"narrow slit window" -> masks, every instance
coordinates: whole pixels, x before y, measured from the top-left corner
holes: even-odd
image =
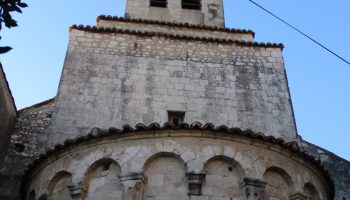
[[[175,111],[168,111],[168,121],[176,125],[177,125],[184,122],[185,112]]]
[[[166,8],[167,6],[167,0],[150,0],[150,6],[153,7],[159,7]]]
[[[182,8],[185,9],[200,10],[201,10],[201,0],[182,0]]]

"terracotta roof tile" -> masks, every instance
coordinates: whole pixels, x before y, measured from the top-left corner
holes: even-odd
[[[208,42],[217,43],[225,43],[234,44],[240,46],[252,47],[273,48],[278,48],[283,49],[284,45],[280,43],[279,44],[275,43],[262,43],[247,41],[236,40],[228,39],[224,39],[209,37],[203,37],[191,36],[175,34],[164,33],[158,32],[142,31],[138,31],[126,29],[122,29],[106,27],[87,26],[81,25],[74,25],[69,28],[72,29],[80,30],[84,31],[98,33],[111,33],[128,34],[153,37],[151,36],[154,36],[165,37],[173,39],[186,40],[191,40]]]
[[[189,28],[206,30],[215,31],[229,32],[233,33],[246,34],[251,34],[254,38],[255,34],[252,30],[240,29],[228,28],[224,28],[213,26],[197,25],[186,23],[175,22],[165,21],[153,20],[145,19],[133,19],[115,16],[105,15],[101,15],[97,17],[97,22],[100,20],[105,20],[116,21],[140,23],[148,24],[165,25],[176,27],[182,27]]]

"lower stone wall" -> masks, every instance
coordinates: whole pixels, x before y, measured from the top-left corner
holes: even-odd
[[[48,102],[20,111],[14,134],[12,135],[10,147],[3,166],[0,170],[0,200],[15,200],[20,199],[19,188],[23,173],[29,163],[30,165],[36,157],[40,154],[40,147],[39,138],[46,138],[44,131],[50,122],[54,104],[53,100]],[[302,144],[304,149],[315,157],[321,160],[331,174],[333,180],[335,184],[335,200],[350,200],[350,163],[343,159],[328,151],[307,142],[303,140]],[[230,171],[222,171],[219,166],[227,166],[221,169],[229,169],[229,165],[236,166],[235,163],[231,163],[221,159],[213,161],[202,169],[207,172],[206,177],[206,185],[203,185],[202,192],[202,196],[205,196],[213,190],[217,191],[218,196],[220,192],[217,189],[219,180],[239,179],[240,171],[234,168]],[[265,172],[262,178],[267,180],[272,179],[278,181],[281,188],[286,187],[287,183],[283,180],[283,176],[279,175],[278,169]],[[175,177],[185,178],[188,182],[190,178],[193,182],[204,177],[200,174],[188,174],[180,169],[180,176]],[[177,158],[166,156],[153,163],[149,162],[146,166],[155,166],[161,163],[170,163],[175,162]],[[161,145],[159,144],[157,148],[172,149],[174,144],[169,141]],[[158,173],[158,171],[152,171],[153,167],[144,168],[145,175],[151,178],[151,174]],[[107,165],[112,166],[110,174],[121,173],[118,164],[114,165]],[[67,177],[58,182],[58,186],[64,184],[70,181],[68,174],[61,177]],[[112,181],[114,184],[116,180],[109,179],[108,173],[102,170],[100,174],[107,178],[103,181]],[[147,183],[157,185],[160,180],[149,178]],[[91,180],[97,182],[101,181],[94,171]],[[314,193],[312,187],[308,187],[304,194]],[[222,184],[229,188],[238,188],[234,185]],[[274,185],[267,185],[266,190],[275,187]],[[170,180],[163,173],[163,180]],[[190,152],[182,156],[191,156]],[[194,190],[188,192],[196,192],[196,188],[191,188]],[[117,190],[116,193],[110,195],[120,195]],[[180,146],[176,148],[186,148],[186,146]],[[181,166],[181,162],[178,162],[176,166]],[[236,156],[241,157],[242,155],[236,153]],[[238,193],[233,189],[232,194]],[[128,152],[132,154],[133,150],[128,150]],[[236,181],[229,181],[232,183],[239,183]],[[148,193],[152,190],[146,190],[144,192]],[[173,171],[170,165],[168,170]],[[138,177],[138,175],[134,175],[134,179]],[[94,188],[98,191],[102,188]],[[191,199],[202,199],[194,197]],[[224,150],[227,154],[230,151]],[[129,179],[126,176],[124,181]],[[176,167],[177,170],[182,168]],[[62,187],[67,190],[66,186]],[[231,173],[235,175],[230,176]]]
[[[45,105],[39,104],[33,107],[19,111],[19,115],[15,126],[15,130],[11,137],[9,148],[2,167],[0,169],[0,200],[15,200],[20,199],[19,189],[22,176],[28,165],[32,163],[34,159],[38,157],[40,153],[40,148],[39,137],[44,137],[44,131],[50,122],[53,109],[53,101],[47,101]]]
[[[333,181],[335,185],[335,200],[350,200],[350,162],[322,148],[310,143],[306,141],[303,141],[302,144],[303,149],[316,158],[320,160],[330,173]]]
[[[116,135],[110,134],[105,137],[87,141],[81,141],[77,144],[71,144],[65,148],[58,151],[40,162],[31,172],[26,181],[27,200],[32,193],[36,198],[44,196],[50,199],[54,196],[59,200],[68,199],[81,200],[96,199],[179,200],[220,200],[235,199],[239,200],[248,199],[270,199],[291,200],[300,199],[304,200],[311,199],[326,200],[330,199],[330,186],[321,172],[312,162],[278,145],[243,136],[238,136],[208,131],[200,131],[196,130],[188,131],[179,129],[158,131],[152,130]]]

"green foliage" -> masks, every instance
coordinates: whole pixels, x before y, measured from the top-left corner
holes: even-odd
[[[22,13],[21,7],[22,8],[28,7],[27,6],[27,4],[22,2],[20,1],[22,0],[0,0],[0,31],[2,30],[3,24],[8,28],[10,28],[18,26],[17,21],[12,18],[11,13],[14,12]],[[0,47],[0,54],[6,53],[12,49],[12,48],[7,46],[5,47]],[[0,38],[1,40],[1,36]]]

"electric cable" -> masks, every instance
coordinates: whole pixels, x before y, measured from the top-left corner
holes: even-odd
[[[299,29],[282,19],[265,8],[252,0],[247,0],[249,1],[258,7],[274,17],[285,24],[286,25],[293,29],[307,38],[315,43],[319,46],[335,56],[349,65],[350,65],[350,62],[333,51],[328,48],[324,45],[314,39],[310,36],[303,32]]]

